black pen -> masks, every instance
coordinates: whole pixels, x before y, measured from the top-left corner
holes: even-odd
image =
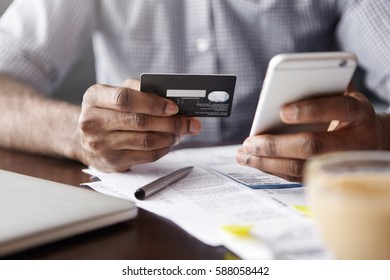
[[[192,171],[193,167],[194,166],[188,166],[175,171],[152,182],[136,190],[135,195],[136,198],[140,200],[147,198],[163,189],[172,184],[178,181],[186,176]]]

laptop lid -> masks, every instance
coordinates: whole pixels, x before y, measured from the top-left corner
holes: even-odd
[[[16,173],[0,170],[0,256],[12,253],[35,246],[74,235],[134,218],[137,214],[137,208],[133,202],[126,200],[103,195],[94,191],[23,175]]]

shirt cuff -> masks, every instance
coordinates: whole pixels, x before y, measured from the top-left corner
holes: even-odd
[[[47,95],[49,94],[57,80],[57,71],[51,65],[48,58],[44,58],[44,54],[34,53],[32,51],[28,51],[22,48],[16,48],[17,43],[10,40],[4,40],[0,35],[0,72],[11,76],[16,79],[29,85],[41,92]]]

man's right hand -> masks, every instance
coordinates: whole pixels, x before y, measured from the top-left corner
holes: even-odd
[[[131,166],[156,160],[170,152],[170,147],[179,141],[182,134],[196,134],[200,132],[201,124],[198,119],[177,115],[178,107],[174,102],[152,94],[140,92],[134,88],[137,82],[133,80],[127,80],[122,87],[115,87],[104,85],[95,85],[89,88],[84,95],[79,121],[79,132],[81,140],[81,150],[78,157],[84,163],[105,172],[122,172],[128,170]]]

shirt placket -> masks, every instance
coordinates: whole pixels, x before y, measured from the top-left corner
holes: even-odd
[[[187,45],[187,60],[188,58],[187,72],[199,74],[199,73],[208,74],[217,73],[217,59],[214,38],[211,5],[210,0],[190,0],[186,2],[186,23]],[[216,142],[220,142],[221,138],[221,133],[220,118],[202,118],[202,133],[196,137],[208,136],[204,141]]]

